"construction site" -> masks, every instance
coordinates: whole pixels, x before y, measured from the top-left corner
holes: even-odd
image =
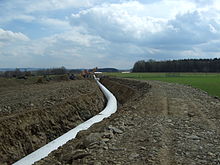
[[[142,81],[102,76],[100,82],[114,95],[117,100],[117,111],[110,116],[105,118],[100,122],[94,124],[86,130],[79,132],[74,138],[50,153],[49,155],[34,163],[35,165],[82,164],[92,164],[96,165],[107,164],[159,164],[163,165],[192,164],[220,164],[220,136],[219,131],[220,119],[220,100],[208,95],[206,92],[187,86],[156,81]],[[95,79],[86,75],[82,75],[83,78],[72,80],[52,81],[45,83],[21,84],[14,86],[1,86],[0,99],[0,130],[0,164],[5,165],[15,163],[50,142],[98,114],[106,107],[108,100],[98,85]]]
[[[35,1],[25,0],[0,0],[0,165],[220,165],[220,0],[39,0]]]

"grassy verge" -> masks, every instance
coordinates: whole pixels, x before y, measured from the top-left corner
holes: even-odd
[[[168,82],[175,83],[190,85],[193,87],[202,89],[203,90],[207,92],[211,95],[220,97],[220,73],[106,73],[106,75],[119,77],[130,78],[138,79],[143,80],[156,80]]]

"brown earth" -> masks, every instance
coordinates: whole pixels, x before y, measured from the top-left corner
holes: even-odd
[[[140,164],[161,165],[176,165],[180,164],[189,165],[216,165],[220,164],[220,136],[219,132],[220,126],[220,103],[219,99],[213,98],[202,91],[189,86],[153,81],[139,81],[124,79],[106,79],[102,81],[116,96],[120,103],[118,110],[115,114],[101,122],[96,124],[87,130],[79,133],[76,138],[52,153],[47,157],[34,164],[39,165],[78,164],[89,164],[93,165],[112,164],[118,165],[123,164],[142,165]]]
[[[33,84],[25,85],[20,84],[14,86],[15,82],[10,85],[1,86],[0,95],[0,164],[10,164],[30,153],[49,142],[60,136],[69,130],[100,112],[105,106],[105,99],[94,80],[75,80],[73,81],[50,82],[43,84]]]
[[[216,165],[220,164],[220,100],[212,97],[200,90],[187,86],[180,85],[155,81],[143,81],[124,79],[106,78],[101,81],[116,96],[119,103],[118,111],[109,118],[93,126],[86,131],[81,131],[74,140],[72,140],[52,153],[47,157],[35,164],[40,165],[85,164],[98,165],[107,164],[129,164],[176,165],[180,164],[187,165]],[[7,124],[0,127],[0,138],[5,140],[0,140],[2,148],[0,148],[1,156],[7,163],[14,161],[40,146],[46,143],[70,129],[95,114],[86,115],[95,110],[96,113],[102,109],[104,105],[104,100],[102,95],[94,81],[77,80],[77,81],[54,83],[55,84],[34,85],[30,87],[30,91],[24,92],[29,89],[18,89],[10,95],[10,91],[4,93],[0,92],[1,100],[0,107],[5,112],[1,115],[2,121],[0,124]],[[75,97],[74,92],[81,96],[89,95],[83,102],[81,98],[77,101],[72,101]],[[28,108],[19,108],[19,102],[14,105],[19,99],[26,104],[20,106]],[[37,114],[32,112],[32,107],[39,110]],[[86,105],[92,106],[88,113]],[[45,103],[48,99],[53,105]],[[95,98],[87,93],[96,94]],[[18,108],[9,108],[4,106],[16,107]],[[15,94],[17,98],[12,99]],[[6,116],[11,116],[11,120]],[[53,135],[52,138],[47,135]]]

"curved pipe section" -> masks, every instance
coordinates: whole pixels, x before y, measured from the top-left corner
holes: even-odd
[[[14,165],[29,165],[33,164],[38,161],[46,157],[50,153],[55,150],[59,147],[63,145],[70,140],[74,139],[79,131],[85,130],[87,129],[95,123],[97,123],[101,121],[105,118],[109,117],[109,116],[117,111],[117,101],[113,94],[98,81],[94,75],[95,80],[104,94],[108,101],[106,106],[104,110],[102,111],[97,115],[82,123],[73,129],[69,131],[63,135],[52,141],[40,148],[23,158],[13,164]]]

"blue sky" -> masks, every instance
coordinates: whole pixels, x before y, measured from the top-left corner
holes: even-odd
[[[79,68],[104,67],[131,68],[136,60],[147,60],[151,59],[158,60],[192,58],[220,58],[220,0],[141,0],[137,1],[131,0],[110,0],[106,1],[102,0],[40,0],[36,1],[26,0],[0,0],[0,67],[57,67],[64,66],[68,68]]]

